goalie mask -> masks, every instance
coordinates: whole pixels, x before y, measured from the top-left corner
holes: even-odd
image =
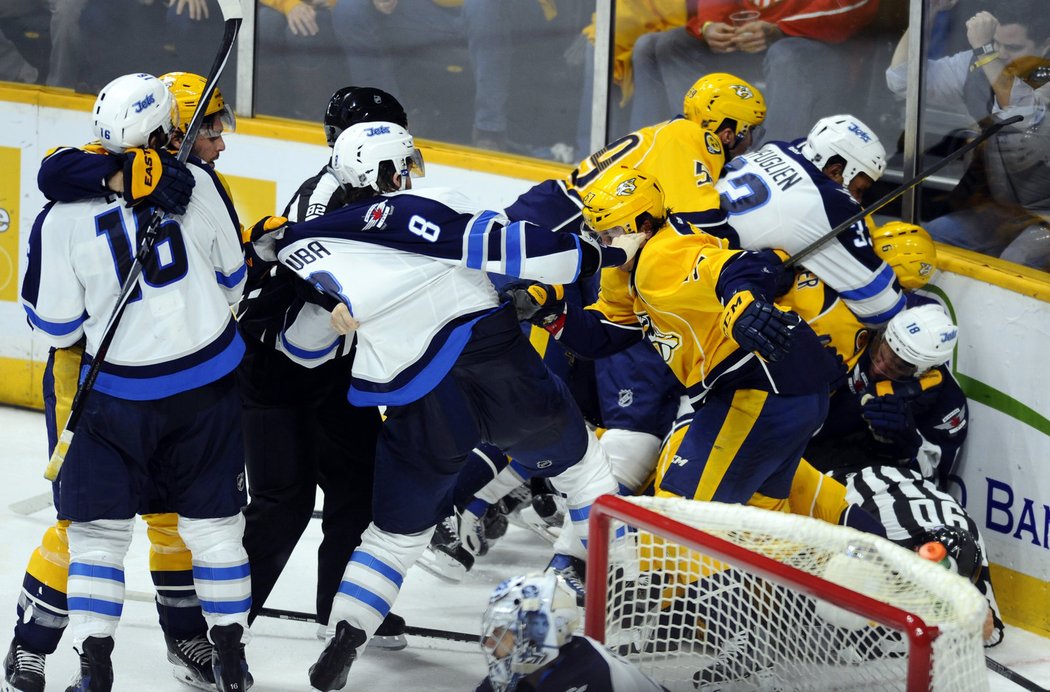
[[[933,276],[937,267],[937,254],[936,247],[930,235],[921,226],[900,221],[891,221],[870,231],[874,252],[893,269],[901,286],[906,289],[921,289]]]
[[[944,546],[947,553],[947,559],[954,570],[962,576],[974,583],[978,580],[982,569],[983,555],[980,546],[969,531],[962,528],[951,526],[937,526],[923,532],[918,538],[919,545],[931,542],[937,542]]]
[[[328,146],[333,147],[338,136],[347,128],[357,123],[381,121],[396,123],[407,130],[407,116],[400,102],[390,94],[380,89],[369,87],[346,86],[335,92],[329,102],[324,115],[324,131]]]
[[[159,77],[173,94],[178,107],[180,122],[178,129],[185,135],[207,83],[205,78],[189,72],[170,72]],[[198,131],[198,137],[214,137],[234,132],[236,128],[236,118],[234,112],[225,101],[220,90],[216,86],[204,112],[206,117],[217,115],[224,128],[220,131],[209,125],[206,119]]]
[[[907,363],[915,367],[915,375],[920,375],[931,368],[939,366],[947,362],[951,356],[957,340],[958,329],[941,305],[926,304],[903,310],[891,319],[882,335],[882,339],[895,355]]]
[[[106,150],[118,154],[132,147],[149,147],[154,134],[158,134],[163,141],[153,144],[158,147],[167,146],[173,132],[179,125],[179,115],[173,95],[161,80],[149,74],[140,73],[121,76],[113,80],[100,90],[93,108],[93,128],[95,136]]]
[[[716,132],[727,124],[733,128],[738,143],[750,132],[756,142],[762,138],[761,125],[765,119],[767,110],[761,92],[746,81],[728,73],[711,73],[700,78],[686,93],[683,104],[683,112],[686,118],[698,124],[706,130]]]
[[[374,188],[382,192],[388,192],[406,189],[410,177],[423,177],[424,167],[421,153],[414,146],[413,137],[401,126],[396,123],[378,121],[355,124],[343,131],[335,141],[330,168],[341,184],[355,188]],[[393,180],[395,173],[401,176],[396,187]]]
[[[800,153],[821,171],[838,157],[844,161],[843,175],[843,186],[849,188],[851,182],[859,173],[864,173],[874,182],[880,178],[886,168],[886,156],[884,148],[877,135],[860,120],[850,115],[837,115],[820,119],[813,127],[800,149]]]
[[[515,689],[520,679],[555,660],[561,647],[571,639],[579,619],[575,595],[562,578],[556,575],[536,573],[504,580],[493,592],[482,620],[481,645],[489,670],[489,680],[498,692],[509,692]]]
[[[654,231],[662,226],[667,214],[662,190],[655,179],[627,166],[616,166],[606,170],[589,186],[582,200],[583,204],[582,214],[585,225],[605,240],[610,240],[620,234],[619,229],[626,233],[639,233],[647,219],[652,219]]]

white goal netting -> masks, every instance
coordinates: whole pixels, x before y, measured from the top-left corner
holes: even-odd
[[[987,690],[981,632],[988,604],[973,585],[960,576],[882,538],[814,519],[744,506],[662,498],[604,498],[591,512],[613,516],[605,543],[592,528],[588,572],[587,634],[602,640],[671,690],[920,690]]]

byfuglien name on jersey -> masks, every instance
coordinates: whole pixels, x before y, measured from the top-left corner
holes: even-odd
[[[763,148],[754,154],[752,159],[755,164],[764,170],[782,191],[788,190],[796,184],[802,182],[803,178],[794,166],[793,162],[781,156],[777,150],[770,148]]]

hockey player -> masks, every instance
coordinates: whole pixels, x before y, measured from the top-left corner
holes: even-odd
[[[680,381],[694,404],[703,402],[679,453],[680,459],[664,476],[662,488],[667,493],[697,499],[756,504],[771,509],[784,508],[791,480],[805,444],[825,418],[829,385],[837,370],[833,357],[821,345],[815,333],[794,314],[772,305],[781,260],[772,251],[756,252],[724,250],[719,239],[668,215],[659,183],[635,170],[616,166],[603,172],[585,201],[586,223],[607,242],[625,235],[640,237],[642,246],[634,262],[616,276],[606,271],[599,301],[584,311],[559,300],[553,287],[537,285],[512,292],[521,317],[543,324],[571,351],[590,357],[600,357],[646,337]]]
[[[733,232],[726,236],[735,246],[750,249],[776,248],[793,255],[859,211],[864,192],[880,178],[886,166],[885,151],[875,133],[852,115],[836,115],[818,120],[806,138],[791,142],[768,142],[759,149],[732,160],[717,186]],[[891,269],[874,253],[868,232],[861,220],[801,262],[841,297],[864,323],[879,328],[904,307],[904,297]]]
[[[194,584],[210,628],[215,676],[220,689],[244,689],[247,675],[242,638],[249,592],[246,556],[242,548],[243,460],[239,427],[230,425],[239,403],[231,374],[243,351],[228,308],[240,295],[244,271],[236,216],[210,171],[191,164],[194,191],[184,212],[161,225],[155,250],[126,309],[108,359],[103,366],[60,477],[59,517],[69,520],[69,620],[81,658],[81,673],[69,690],[109,690],[113,682],[110,654],[123,599],[123,557],[130,542],[133,514],[161,509],[179,511],[179,533],[193,553]],[[145,198],[150,178],[132,165],[125,195],[48,204],[34,226],[22,296],[32,326],[56,347],[64,349],[86,335],[85,359],[95,351],[134,251],[124,228],[142,229],[153,212],[149,206],[127,204],[128,195]],[[166,146],[178,120],[177,104],[168,88],[154,76],[139,74],[117,78],[101,91],[94,110],[94,130],[108,153],[148,162],[149,152],[128,151],[140,146],[155,152]],[[177,471],[176,486],[158,484],[153,475]],[[84,268],[112,266],[112,275]]]
[[[666,689],[625,660],[614,654],[599,642],[574,632],[579,624],[579,612],[572,589],[556,574],[548,573],[513,577],[504,581],[493,591],[482,619],[481,646],[489,671],[484,681],[476,688],[476,692],[554,692],[590,689],[606,692],[659,692]]]
[[[350,193],[347,205],[334,213],[286,228],[273,229],[273,220],[262,220],[253,233],[256,248],[265,259],[274,241],[280,261],[339,301],[331,319],[356,329],[357,347],[348,397],[354,405],[386,405],[386,418],[377,447],[373,519],[347,567],[328,623],[333,636],[310,673],[311,683],[320,690],[342,689],[356,653],[389,612],[405,573],[427,546],[435,525],[448,509],[456,477],[469,451],[483,439],[506,451],[519,463],[549,475],[566,498],[585,538],[587,509],[599,495],[617,490],[606,459],[563,384],[548,372],[520,330],[512,307],[499,302],[485,271],[564,282],[596,272],[603,265],[622,265],[630,255],[630,242],[606,249],[574,235],[560,234],[489,211],[466,210],[465,200],[448,190],[410,191],[411,171],[423,165],[410,135],[396,123],[360,123],[342,132],[336,143],[331,166]],[[310,333],[304,322],[282,337],[304,351],[326,357],[333,339],[325,310],[312,308],[323,328]]]
[[[76,201],[122,194],[129,203],[151,204],[171,213],[185,211],[195,180],[189,170],[163,149],[149,152],[135,148],[121,155],[109,152],[96,141],[82,148],[60,147],[47,155],[37,176],[40,189],[51,201]],[[207,637],[207,628],[193,586],[191,555],[177,532],[177,515],[169,513],[143,514],[151,544],[150,570],[158,596],[156,604],[175,678],[202,689],[214,689],[212,662],[213,647]],[[27,692],[43,689],[45,656],[55,651],[67,623],[66,587],[69,559],[66,531],[69,521],[61,519],[46,531],[41,544],[29,561],[18,606],[15,634],[5,665],[5,680],[13,689]],[[83,341],[69,348],[51,349],[44,376],[44,398],[50,450],[54,449],[59,431],[68,415],[79,377]],[[235,130],[235,118],[217,88],[205,110],[205,118],[194,142],[190,161],[212,167],[219,152],[225,149],[222,135]],[[204,77],[176,71],[160,77],[175,97],[180,121],[172,137],[171,148],[179,146],[205,85]],[[125,193],[124,180],[133,180],[135,167],[143,165],[144,156],[159,157],[161,164],[154,163],[153,183]],[[56,485],[56,507],[60,506]]]
[[[288,324],[291,328],[309,300],[316,303],[327,298],[313,289],[297,290],[303,284],[289,268],[251,256],[251,265],[244,297],[238,307],[238,324],[246,345],[246,355],[238,369],[243,408],[249,495],[244,540],[252,570],[252,622],[264,605],[313,514],[317,487],[323,489],[322,542],[318,549],[316,605],[319,624],[326,625],[344,569],[372,516],[371,492],[376,442],[382,422],[377,406],[353,406],[346,399],[353,353],[353,338],[331,334],[337,356],[313,369],[299,364],[304,355],[280,335]],[[335,91],[326,108],[323,129],[331,147],[340,133],[355,123],[381,120],[407,127],[407,117],[401,104],[389,94],[376,88],[349,86]],[[317,174],[303,182],[283,212],[291,222],[311,220],[346,205],[347,192],[327,163]],[[374,645],[404,648],[404,620],[391,612],[377,632]]]

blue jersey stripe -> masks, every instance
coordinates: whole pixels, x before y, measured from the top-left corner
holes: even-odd
[[[485,211],[478,215],[469,228],[467,263],[468,268],[475,269],[480,269],[484,266],[485,244],[486,235],[492,220],[496,217],[496,213],[492,211]]]
[[[399,571],[375,557],[367,553],[356,551],[351,556],[350,562],[355,562],[380,574],[395,584],[399,589],[402,585],[404,577]]]
[[[226,581],[243,579],[249,576],[249,564],[246,562],[238,565],[226,567],[211,567],[196,565],[192,567],[193,578],[214,581]]]
[[[199,600],[202,610],[209,613],[224,614],[237,614],[246,612],[250,609],[252,601],[250,596],[246,598],[234,601],[214,601],[201,598]]]
[[[77,329],[85,322],[88,317],[86,311],[78,318],[69,322],[51,322],[39,317],[29,305],[23,305],[29,320],[33,326],[45,332],[54,336],[64,336],[73,332]]]
[[[70,611],[85,611],[107,616],[115,617],[119,618],[122,613],[122,603],[87,597],[69,597],[67,600],[67,606]]]
[[[872,315],[867,315],[859,316],[859,318],[864,324],[872,326],[877,326],[887,322],[906,307],[907,298],[901,294],[893,307],[889,310]]]
[[[504,236],[506,239],[506,269],[505,274],[516,277],[520,275],[522,260],[522,249],[521,238],[523,230],[523,222],[515,222],[506,227]]]
[[[283,347],[291,354],[301,359],[308,360],[320,359],[329,353],[340,344],[342,337],[338,337],[330,344],[324,348],[312,351],[298,347],[288,342],[285,334],[283,331],[280,336]]]
[[[387,601],[377,594],[360,586],[345,581],[340,584],[339,592],[368,606],[384,617],[389,613],[391,606]]]
[[[873,297],[884,291],[887,287],[891,286],[896,277],[891,267],[884,265],[883,269],[866,285],[860,288],[856,289],[841,291],[840,296],[845,300],[859,301]]]
[[[97,579],[103,579],[118,582],[123,584],[126,581],[123,569],[107,566],[74,562],[69,565],[68,576],[76,576]]]
[[[237,270],[228,276],[216,271],[216,278],[218,283],[223,286],[229,288],[237,286],[245,277],[247,270],[247,266],[243,263]]]

